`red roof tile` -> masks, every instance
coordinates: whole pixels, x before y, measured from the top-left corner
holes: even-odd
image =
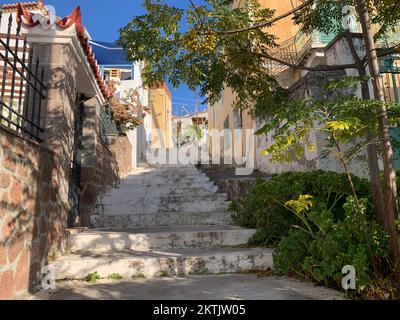
[[[43,2],[41,1],[37,1],[39,2],[21,2],[21,5],[27,10],[38,9],[43,7]],[[16,4],[4,4],[0,5],[3,11],[16,11],[18,8],[18,3],[14,3]]]

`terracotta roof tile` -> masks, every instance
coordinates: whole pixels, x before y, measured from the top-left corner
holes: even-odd
[[[43,3],[40,1],[38,2],[20,2],[24,9],[30,10],[34,9],[38,9],[43,7]],[[13,3],[15,4],[4,4],[0,5],[3,11],[16,11],[18,8],[18,3]]]

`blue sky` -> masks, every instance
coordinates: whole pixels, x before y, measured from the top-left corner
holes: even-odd
[[[81,6],[83,22],[93,39],[100,41],[112,42],[118,39],[118,30],[129,22],[133,16],[146,13],[142,7],[142,0],[45,0],[44,4],[52,5],[56,8],[58,16],[64,17],[70,13],[77,5]],[[195,102],[195,94],[189,90],[184,86],[174,90],[171,85],[169,87],[172,94],[175,113],[182,109],[182,106],[194,110]],[[167,3],[177,6],[183,6],[188,5],[189,0],[166,0]],[[0,1],[2,3],[8,3],[16,1]],[[194,3],[201,3],[201,0],[195,0]]]

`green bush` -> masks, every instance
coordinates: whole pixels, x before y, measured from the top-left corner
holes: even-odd
[[[235,223],[243,227],[259,229],[257,233],[250,242],[252,245],[275,245],[279,243],[284,236],[288,235],[292,225],[298,222],[296,218],[284,205],[289,200],[296,199],[301,195],[309,194],[314,196],[314,201],[319,207],[324,208],[332,212],[334,221],[338,221],[344,218],[345,214],[343,207],[348,196],[352,195],[351,189],[345,174],[339,174],[334,172],[320,171],[314,171],[310,172],[289,172],[273,176],[269,181],[258,180],[246,198],[238,201],[234,201],[230,208]],[[353,177],[353,181],[359,197],[371,199],[369,180]],[[368,201],[367,210],[367,215],[372,216],[372,208],[371,201]]]
[[[343,276],[341,271],[344,266],[351,265],[355,267],[357,274],[357,281],[358,289],[362,289],[373,282],[374,272],[372,262],[382,261],[388,255],[388,237],[374,221],[365,219],[366,217],[359,213],[353,197],[348,197],[347,201],[343,206],[345,218],[341,220],[336,220],[332,212],[321,208],[317,205],[308,213],[303,215],[304,221],[299,219],[297,227],[290,230],[288,234],[282,240],[274,254],[274,260],[277,271],[286,274],[294,273],[326,285],[340,288]],[[364,198],[361,204],[365,207],[368,201]]]

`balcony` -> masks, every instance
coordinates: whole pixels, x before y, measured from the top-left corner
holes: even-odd
[[[278,47],[270,51],[270,54],[274,57],[288,62],[292,64],[300,64],[311,50],[324,48],[339,34],[335,33],[326,34],[316,31],[310,34],[299,31],[295,36],[281,43]],[[400,43],[400,24],[387,33],[384,37],[377,42],[377,46],[382,48],[387,47],[391,47]],[[288,66],[283,65],[271,60],[268,60],[267,65],[273,74],[277,74],[289,68]],[[373,30],[375,34],[379,31],[379,26],[374,25]],[[359,26],[357,30],[353,30],[354,33],[361,33],[361,27]]]

